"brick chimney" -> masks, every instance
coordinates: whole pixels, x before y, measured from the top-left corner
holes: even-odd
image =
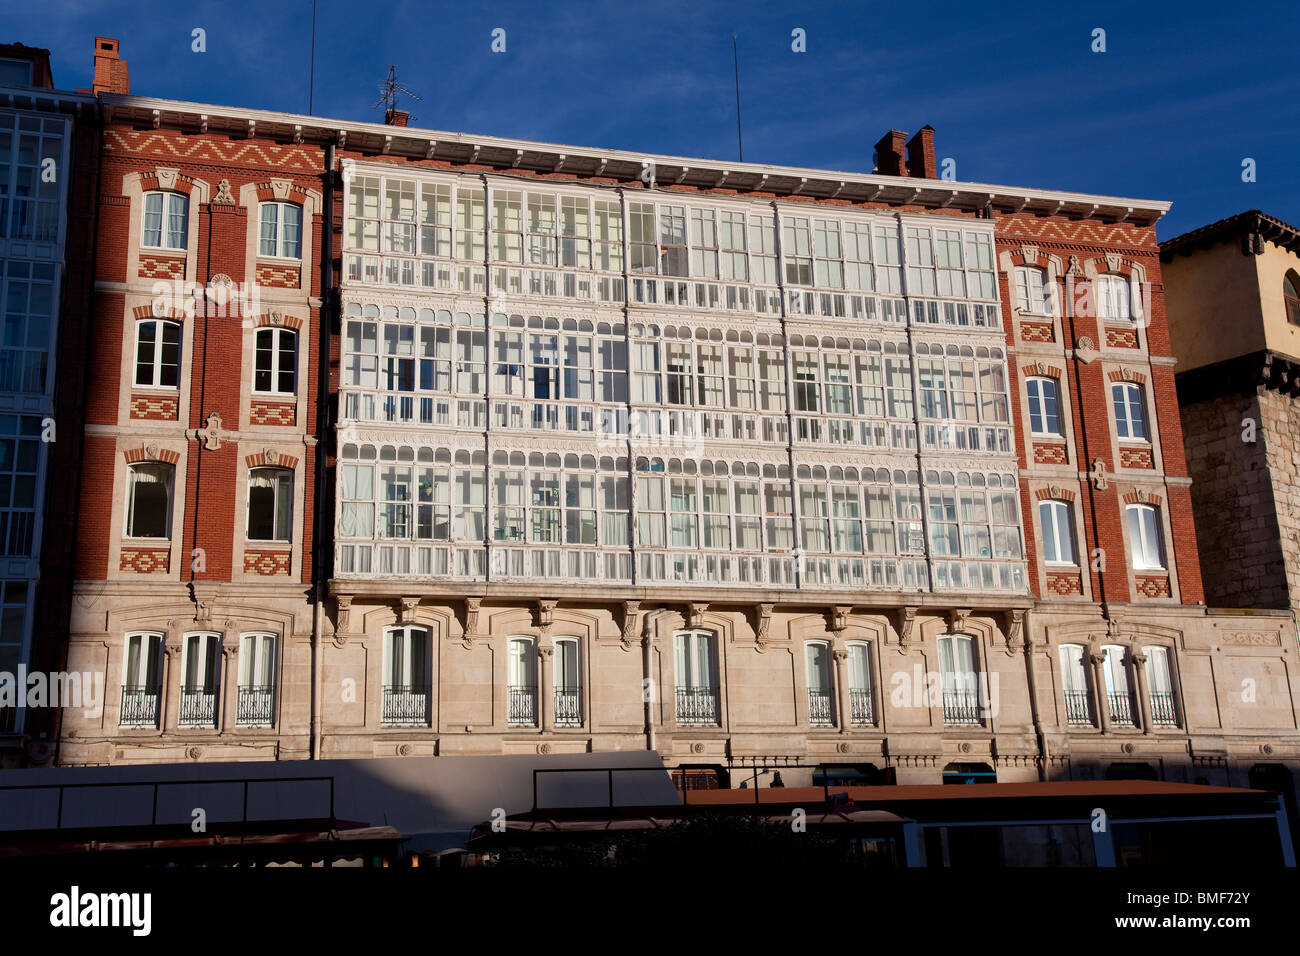
[[[934,146],[934,129],[928,124],[920,129],[907,144],[907,161],[908,175],[913,177],[933,180],[938,178]]]
[[[400,126],[404,127],[408,125],[409,115],[408,111],[393,108],[389,108],[386,112],[385,117],[385,123],[388,125]]]
[[[875,172],[882,175],[907,176],[908,173],[904,158],[905,144],[907,133],[895,130],[890,130],[879,141],[875,146],[876,156],[876,167]]]
[[[130,90],[129,85],[129,74],[127,62],[119,59],[119,40],[108,37],[95,37],[93,93],[103,93],[128,94]]]

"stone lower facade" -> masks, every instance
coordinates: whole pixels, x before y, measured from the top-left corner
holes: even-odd
[[[319,620],[319,658],[314,653],[314,607],[292,586],[209,585],[197,606],[184,585],[110,586],[111,593],[78,589],[68,669],[103,674],[106,690],[102,714],[64,711],[58,761],[70,765],[456,754],[553,754],[654,749],[673,767],[723,771],[743,781],[746,766],[790,766],[784,780],[797,785],[818,764],[891,770],[897,783],[940,783],[948,773],[989,771],[1001,782],[1134,776],[1245,786],[1262,764],[1300,770],[1300,735],[1296,721],[1296,635],[1287,612],[1217,613],[1202,608],[1110,606],[1069,599],[1026,607],[915,605],[778,595],[755,605],[737,594],[606,593],[535,598],[496,588],[475,596],[400,594],[387,582],[336,594]],[[183,718],[185,642],[200,632],[215,634],[221,654],[206,725]],[[161,653],[149,727],[125,682],[128,634],[157,634]],[[272,679],[250,678],[248,636],[274,637]],[[1072,689],[1064,658],[1077,653],[1088,675]],[[249,723],[250,686],[263,683],[262,718]],[[1164,654],[1169,662],[1169,694],[1147,671]],[[313,724],[313,686],[321,705],[319,729]],[[1120,648],[1109,679],[1106,647]]]

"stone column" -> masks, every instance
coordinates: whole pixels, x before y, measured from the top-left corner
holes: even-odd
[[[1136,690],[1138,699],[1140,719],[1143,733],[1147,735],[1151,733],[1152,725],[1145,667],[1147,660],[1144,654],[1130,652],[1130,657],[1134,666],[1136,681]]]
[[[222,641],[221,694],[220,729],[223,734],[228,733],[237,726],[238,689],[239,677],[238,665],[239,637],[229,631]]]
[[[549,643],[543,646],[539,640],[537,649],[539,657],[539,676],[537,692],[538,724],[540,731],[544,733],[551,733],[554,729],[553,683],[552,662],[554,647]],[[549,640],[545,637],[541,640]]]
[[[1109,709],[1109,701],[1105,691],[1106,686],[1103,667],[1106,658],[1104,654],[1090,654],[1089,659],[1094,669],[1094,679],[1095,697],[1098,703],[1097,709],[1100,728],[1103,734],[1110,732],[1111,728]]]
[[[182,661],[182,638],[173,631],[165,637],[163,671],[161,683],[163,716],[162,724],[164,732],[170,734],[175,732],[178,726],[181,689],[183,678]]]
[[[832,652],[835,665],[832,669],[833,695],[838,711],[836,718],[840,734],[847,733],[852,721],[851,704],[849,697],[849,684],[847,670],[848,650],[842,647],[837,647]]]

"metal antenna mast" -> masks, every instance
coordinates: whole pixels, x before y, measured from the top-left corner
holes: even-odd
[[[385,107],[385,121],[387,122],[390,118],[399,94],[407,96],[415,100],[421,100],[420,96],[396,81],[395,65],[390,65],[386,80],[380,85],[379,90],[381,95],[379,100],[371,108]],[[416,120],[415,116],[410,116],[408,120]]]

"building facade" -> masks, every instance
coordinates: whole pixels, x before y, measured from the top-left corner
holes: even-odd
[[[97,105],[92,95],[55,89],[47,50],[9,44],[0,46],[0,300],[5,330],[0,352],[0,672],[11,675],[56,667],[67,643],[41,640],[45,634],[66,632],[73,532],[62,478],[80,443],[75,412],[63,415],[77,389],[76,374],[55,360],[66,339],[77,342],[85,312],[92,229],[89,222],[97,141]],[[30,709],[15,696],[0,699],[0,765],[49,758],[54,735],[49,713]]]
[[[1126,774],[1243,782],[1267,747],[1288,767],[1300,760],[1290,676],[1294,661],[1289,617],[1214,615],[1203,607],[1153,228],[1168,204],[940,181],[931,130],[883,137],[870,175],[621,153],[412,129],[398,110],[374,125],[105,94],[105,195],[117,211],[101,250],[99,370],[82,501],[104,515],[81,571],[71,633],[71,658],[107,675],[103,714],[64,717],[60,763],[655,750],[681,772],[721,781],[736,767],[834,763],[912,783],[984,775],[1007,781]],[[151,313],[151,279],[181,273],[209,284],[215,272],[257,283],[268,319],[246,328]],[[285,328],[297,333],[293,420],[258,420],[286,369]],[[172,250],[153,247],[178,195],[195,210]],[[312,354],[329,354],[326,421],[314,418]],[[159,360],[139,343],[172,339],[177,390],[163,393]],[[1229,692],[1240,674],[1259,683],[1259,703],[1237,705]],[[302,223],[301,261],[284,252],[285,223]],[[179,326],[142,339],[141,322]]]

